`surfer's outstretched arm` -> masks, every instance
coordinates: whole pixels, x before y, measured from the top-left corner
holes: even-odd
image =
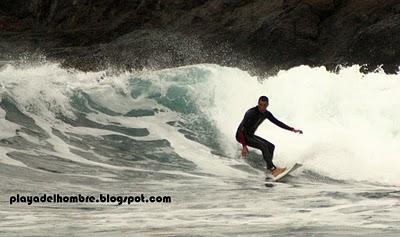
[[[282,128],[296,133],[303,134],[302,130],[299,130],[289,126],[275,118],[271,112],[267,111],[266,113],[266,117],[273,123],[278,126]]]

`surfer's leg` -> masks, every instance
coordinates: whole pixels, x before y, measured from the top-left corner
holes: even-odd
[[[268,141],[260,137],[255,135],[256,139],[260,140],[265,144],[266,144],[271,155],[271,159],[273,159],[274,152],[275,148],[275,145]]]
[[[260,137],[256,136],[255,136],[257,140],[259,140],[263,142],[263,144],[267,144],[265,145],[267,146],[271,156],[271,163],[273,168],[269,169],[272,171],[272,175],[276,177],[277,176],[286,170],[286,168],[281,168],[277,167],[272,163],[273,155],[275,149],[275,145],[268,141]],[[268,166],[268,163],[267,164]]]
[[[272,161],[273,153],[274,149],[274,145],[271,143],[257,136],[246,136],[246,141],[249,146],[255,148],[260,149],[262,153],[264,159],[266,162],[268,171],[276,167],[275,166]]]
[[[274,151],[275,149],[275,145],[268,141],[260,137],[255,135],[254,137],[258,140],[268,149],[266,149],[268,152],[266,157],[263,152],[263,155],[264,159],[267,163],[267,168],[270,170],[277,167],[272,163]]]

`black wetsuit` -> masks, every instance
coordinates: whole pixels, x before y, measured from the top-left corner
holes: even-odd
[[[265,113],[261,113],[258,108],[258,105],[248,110],[245,115],[237,130],[236,135],[236,140],[244,145],[245,145],[262,150],[263,157],[267,164],[267,169],[271,170],[275,168],[275,166],[272,161],[273,157],[273,153],[275,148],[274,144],[254,134],[260,124],[266,119],[270,120],[271,122],[280,127],[288,130],[293,131],[294,129],[275,118],[271,112],[267,111]]]

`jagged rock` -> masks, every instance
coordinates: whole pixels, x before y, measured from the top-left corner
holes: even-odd
[[[384,63],[384,69],[390,72],[396,71],[400,62],[400,5],[397,0],[248,0],[78,0],[61,1],[55,0],[2,0],[0,4],[0,61],[18,58],[21,53],[32,53],[43,54],[52,59],[60,60],[64,65],[85,70],[97,70],[112,65],[122,69],[127,69],[147,67],[160,68],[206,62],[238,67],[259,73],[270,72],[303,64],[314,66],[325,65],[331,68],[338,64],[367,64],[373,68]]]

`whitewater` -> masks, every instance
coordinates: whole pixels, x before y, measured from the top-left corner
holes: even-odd
[[[389,75],[380,70],[362,75],[359,66],[343,67],[336,74],[321,67],[299,66],[266,78],[259,78],[239,69],[209,64],[204,64],[158,70],[150,70],[116,73],[111,71],[87,72],[62,68],[58,63],[46,62],[39,64],[6,64],[0,68],[0,202],[0,236],[44,236],[65,235],[84,236],[94,233],[98,236],[358,236],[397,236],[400,230],[400,74]],[[303,130],[304,134],[296,134],[280,128],[266,120],[255,133],[275,144],[274,163],[280,167],[300,163],[304,164],[284,181],[271,187],[265,185],[265,164],[259,151],[250,148],[250,155],[245,159],[240,156],[240,146],[235,139],[236,128],[249,108],[254,107],[260,95],[269,96],[269,110],[279,119],[290,126]],[[24,203],[10,204],[10,196],[18,195],[97,195],[101,194],[122,195],[170,195],[171,203],[137,203],[133,204],[101,203]]]

